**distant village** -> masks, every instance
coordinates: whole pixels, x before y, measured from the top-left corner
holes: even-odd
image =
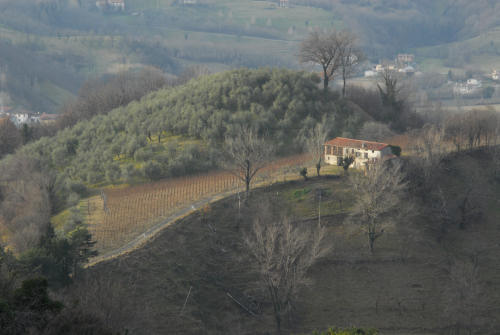
[[[96,6],[98,9],[105,10],[113,10],[124,11],[125,9],[125,1],[123,0],[97,0],[96,2]]]
[[[415,56],[412,54],[398,54],[395,60],[391,61],[385,60],[376,65],[372,69],[365,71],[364,76],[367,77],[374,77],[386,71],[395,71],[409,75],[413,75],[416,73],[416,69]]]
[[[7,106],[0,106],[0,119],[4,119],[9,118],[19,129],[24,125],[35,125],[39,124],[46,125],[50,124],[55,123],[58,117],[58,114],[38,113],[33,112],[25,109],[21,107],[14,107],[14,108]]]
[[[485,86],[482,82],[486,81],[500,84],[500,70],[493,69],[491,73],[483,74],[484,75],[476,74],[466,79],[464,78],[459,79],[453,78],[449,78],[446,84],[450,89],[454,96],[459,97],[476,97],[481,95]],[[420,71],[418,71],[418,65],[413,54],[398,54],[394,60],[384,60],[373,66],[371,69],[364,71],[364,77],[367,78],[376,77],[387,71],[396,72],[410,76],[414,75],[418,76],[424,74]]]

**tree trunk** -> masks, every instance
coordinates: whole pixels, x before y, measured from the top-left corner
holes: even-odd
[[[247,160],[246,163],[245,179],[246,193],[247,199],[249,194],[250,188],[251,175],[250,172],[251,168],[251,164],[249,160]]]
[[[373,254],[374,248],[374,244],[376,237],[376,236],[375,232],[370,232],[368,233],[369,237],[369,243],[370,253]]]
[[[374,248],[374,237],[373,239],[371,235],[369,241],[370,253],[373,254]]]
[[[277,334],[280,335],[281,335],[281,318],[279,314],[280,313],[276,313],[275,317],[276,321],[276,326]]]
[[[321,163],[320,161],[316,164],[317,175],[319,178],[320,174]]]
[[[343,75],[343,84],[342,97],[345,97],[346,91],[346,76],[344,72]]]
[[[323,81],[324,89],[326,92],[327,88],[328,90],[329,80],[327,72],[327,69],[324,69],[323,72]]]

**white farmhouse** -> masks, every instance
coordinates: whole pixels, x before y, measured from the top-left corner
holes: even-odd
[[[454,87],[453,91],[455,95],[462,95],[460,96],[475,94],[479,94],[482,87],[482,81],[475,79],[468,79],[466,83],[456,83],[455,87]]]
[[[15,114],[11,114],[10,117],[11,121],[18,127],[23,126],[21,125],[26,124],[30,123],[30,115],[27,113],[13,113]]]
[[[355,168],[364,168],[371,164],[373,164],[380,160],[394,157],[390,145],[383,143],[338,137],[325,143],[324,148],[324,158],[326,163],[332,165],[341,165],[344,157],[353,157],[354,161],[351,166]]]

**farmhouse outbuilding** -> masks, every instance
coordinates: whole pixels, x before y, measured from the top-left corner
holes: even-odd
[[[343,158],[349,157],[353,157],[354,160],[351,166],[355,168],[366,168],[369,164],[373,164],[380,160],[395,157],[392,153],[391,146],[385,143],[375,142],[339,137],[338,137],[325,143],[324,148],[324,160],[327,164],[340,166],[343,162]]]

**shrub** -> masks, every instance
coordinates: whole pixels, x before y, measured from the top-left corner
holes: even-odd
[[[144,148],[140,148],[136,150],[134,155],[134,159],[139,162],[144,162],[152,158],[153,154],[151,149],[150,147],[146,147]]]
[[[87,195],[88,191],[87,187],[82,183],[80,182],[71,181],[68,186],[69,190],[74,193],[78,194],[80,197],[84,197]]]
[[[114,184],[120,179],[121,175],[121,170],[118,164],[109,164],[106,169],[105,173],[107,181],[113,184]]]
[[[132,180],[134,176],[138,175],[137,174],[137,171],[134,166],[133,164],[126,164],[122,169],[122,175],[124,179],[128,182]]]
[[[394,155],[399,157],[401,155],[401,151],[402,151],[401,147],[392,145],[390,145],[390,148],[393,155],[394,153]]]
[[[149,161],[144,167],[144,175],[151,180],[157,180],[163,177],[162,168],[160,164],[156,162],[152,161]]]
[[[308,178],[307,176],[307,172],[308,174],[307,167],[306,169],[305,167],[301,169],[299,173],[304,179],[306,182]]]

